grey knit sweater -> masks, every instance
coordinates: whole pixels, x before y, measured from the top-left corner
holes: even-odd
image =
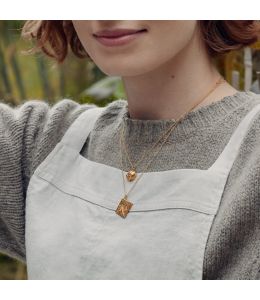
[[[25,235],[25,209],[26,193],[29,181],[35,169],[46,157],[60,140],[70,125],[82,112],[96,106],[92,104],[81,105],[71,99],[64,99],[51,106],[46,101],[30,100],[14,108],[0,102],[0,252],[26,262]],[[203,268],[203,279],[260,279],[260,212],[259,208],[260,200],[260,114],[247,134],[227,181],[218,213],[215,218],[210,232],[206,247]],[[245,114],[254,106],[260,102],[260,96],[248,91],[225,97],[219,101],[200,108],[188,114],[172,133],[151,167],[149,171],[160,171],[172,169],[189,168],[205,169],[212,165],[224,148],[233,132]],[[81,154],[94,161],[120,168],[120,162],[118,158],[119,146],[117,135],[121,121],[126,123],[126,140],[134,161],[138,159],[151,143],[155,142],[158,138],[169,125],[170,120],[147,120],[131,119],[128,113],[127,100],[119,99],[107,105],[82,149]],[[141,165],[138,172],[142,172]]]

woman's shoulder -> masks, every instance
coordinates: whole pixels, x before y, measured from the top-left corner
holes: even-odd
[[[58,122],[62,120],[69,119],[73,119],[77,117],[80,113],[92,107],[98,107],[94,104],[81,104],[71,99],[62,99],[54,103],[49,102],[45,100],[37,100],[25,100],[21,101],[18,105],[9,104],[9,103],[0,102],[0,122],[6,122],[8,123],[14,121],[18,123],[24,121],[31,124],[36,122],[38,124],[39,118],[46,121],[54,121]]]
[[[242,164],[251,163],[254,161],[256,165],[260,166],[260,151],[259,153],[260,145],[260,95],[250,91],[247,91],[244,99],[244,103],[235,111],[238,116],[239,120],[238,124],[244,120],[252,111],[253,113],[250,117],[250,121],[247,126],[247,130],[245,135],[243,139],[240,151],[240,157]]]
[[[69,127],[81,113],[97,105],[91,104],[80,104],[73,100],[69,99],[63,99],[53,104],[43,100],[27,100],[15,106],[7,103],[0,102],[0,146],[1,150],[0,157],[1,166],[0,171],[0,225],[1,229],[0,244],[0,252],[8,253],[8,255],[22,260],[25,256],[24,233],[24,206],[27,188],[31,177],[37,167],[48,155],[54,148]]]
[[[246,115],[250,113],[252,110],[256,110],[256,114],[257,115],[253,116],[253,126],[259,124],[260,127],[260,95],[250,91],[246,91],[245,93],[244,102],[241,108],[244,110],[244,114]],[[243,94],[241,97],[243,98]]]
[[[107,126],[112,126],[115,128],[117,128],[127,111],[127,104],[128,104],[127,100],[123,99],[120,98],[109,103],[105,106],[98,119],[95,125],[95,129],[93,130],[98,130],[98,131],[106,128],[110,130],[110,127]]]
[[[61,139],[69,127],[81,113],[93,107],[98,107],[94,104],[82,104],[70,99],[62,99],[53,104],[44,100],[30,100],[24,101],[15,106],[5,103],[0,103],[0,145],[3,150],[0,157],[6,161],[11,163],[16,159],[17,163],[16,167],[18,167],[18,162],[21,161],[24,169],[24,173],[27,183],[33,171],[37,166],[50,152]]]

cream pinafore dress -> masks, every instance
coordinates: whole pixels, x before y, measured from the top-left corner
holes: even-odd
[[[80,154],[82,148],[97,119],[104,109],[100,107],[91,108],[82,113],[73,123],[53,150],[35,171],[29,183],[26,201],[26,219],[25,236],[28,279],[203,279],[203,262],[206,244],[214,218],[218,210],[225,185],[230,171],[244,137],[254,117],[260,109],[258,104],[243,118],[215,163],[208,169],[178,169],[156,172],[149,172],[143,175],[136,186],[129,195],[129,200],[134,204],[125,219],[114,213],[124,194],[121,169],[89,160]],[[133,182],[126,181],[126,191],[132,186]]]

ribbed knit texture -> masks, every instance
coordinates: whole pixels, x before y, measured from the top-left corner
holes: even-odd
[[[30,100],[14,108],[1,102],[0,107],[0,251],[18,259],[26,262],[26,252],[24,240],[25,211],[26,191],[31,177],[34,171],[53,149],[63,136],[70,125],[82,112],[96,106],[92,104],[81,105],[70,99],[63,99],[51,107],[46,101]],[[211,228],[205,251],[203,270],[203,279],[260,279],[260,217],[260,114],[254,122],[245,138],[231,171],[226,184],[219,209]],[[189,168],[206,169],[211,166],[223,150],[238,124],[250,109],[260,103],[260,96],[250,92],[238,92],[234,95],[225,97],[219,101],[199,108],[189,113],[171,134],[164,146],[150,167],[149,172],[173,169]],[[129,115],[127,101],[122,98],[107,105],[96,123],[81,152],[83,156],[97,162],[120,168],[119,132],[123,121],[126,127],[126,141],[132,160],[137,161],[144,151],[148,150],[151,146],[171,124],[172,120],[147,120],[131,119]],[[142,172],[147,162],[146,160],[138,167],[138,172]],[[127,160],[124,160],[124,170],[128,170]]]

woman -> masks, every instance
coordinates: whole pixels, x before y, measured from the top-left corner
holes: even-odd
[[[29,101],[15,108],[0,104],[1,133],[0,206],[0,248],[2,252],[26,262],[29,279],[259,279],[259,221],[260,139],[259,96],[249,91],[239,91],[223,80],[213,62],[213,57],[235,49],[239,49],[256,41],[259,31],[258,23],[254,21],[108,21],[44,21],[26,22],[22,35],[33,37],[39,49],[61,62],[66,59],[68,44],[77,56],[91,58],[105,74],[122,76],[128,100],[119,99],[102,108],[92,104],[79,105],[71,99],[64,99],[51,107],[44,101]]]

